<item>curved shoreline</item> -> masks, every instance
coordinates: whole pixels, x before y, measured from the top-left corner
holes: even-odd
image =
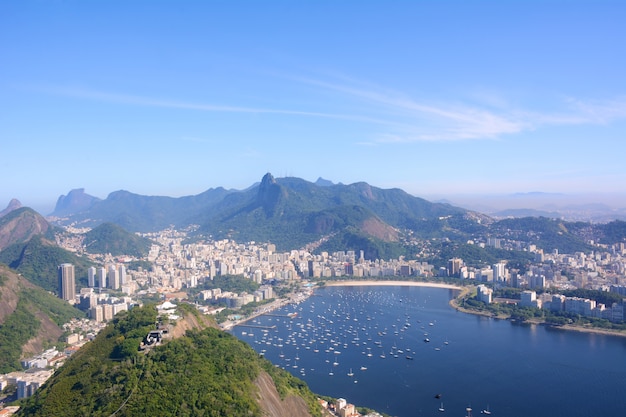
[[[417,281],[407,281],[397,280],[393,281],[387,280],[367,280],[365,281],[351,280],[349,281],[324,281],[324,286],[409,286],[428,287],[461,290],[465,287],[448,284]]]
[[[457,301],[463,297],[470,291],[470,287],[464,286],[458,286],[450,284],[415,281],[404,281],[398,280],[394,281],[384,280],[385,281],[372,280],[360,281],[354,280],[348,281],[325,281],[324,286],[332,287],[341,286],[410,286],[425,287],[460,290],[460,293],[449,301],[449,305],[456,310],[463,313],[483,316],[497,319],[508,320],[508,317],[497,317],[490,313],[486,312],[477,311],[461,307]],[[528,324],[549,326],[554,329],[558,329],[566,331],[574,331],[583,333],[604,335],[611,336],[626,337],[626,332],[622,331],[616,331],[605,329],[570,325],[556,326],[543,322],[529,321]]]

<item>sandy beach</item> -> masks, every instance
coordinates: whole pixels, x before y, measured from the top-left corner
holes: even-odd
[[[399,281],[381,280],[351,280],[349,281],[326,281],[324,286],[413,286],[428,287],[450,289],[462,290],[464,287],[449,284],[428,282],[410,281],[405,281],[397,280]]]
[[[412,281],[366,280],[362,281],[358,280],[352,280],[348,281],[326,281],[324,286],[416,286],[459,290],[461,293],[456,297],[450,300],[450,306],[461,312],[468,314],[481,315],[501,319],[508,319],[505,317],[494,317],[493,314],[485,311],[478,311],[464,308],[459,305],[457,301],[466,295],[469,290],[469,287],[457,286],[450,284]],[[568,331],[574,331],[599,334],[611,336],[615,336],[626,337],[626,332],[613,330],[582,326],[566,325],[562,326],[551,326],[555,328]],[[532,321],[528,323],[539,325],[550,326],[543,322],[534,322]]]

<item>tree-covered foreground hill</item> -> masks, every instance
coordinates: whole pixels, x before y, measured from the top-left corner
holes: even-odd
[[[233,336],[216,328],[197,326],[201,321],[194,310],[186,309],[186,315],[196,326],[181,337],[176,337],[147,351],[139,351],[140,343],[149,330],[153,330],[157,316],[154,307],[141,307],[118,315],[115,320],[92,341],[75,354],[39,391],[24,404],[20,414],[26,416],[135,416],[144,415],[167,416],[268,416],[268,403],[273,392],[285,406],[280,415],[295,415],[314,416],[320,414],[315,398],[303,382],[258,356],[253,349]],[[268,374],[274,380],[270,391],[259,380],[267,381]]]

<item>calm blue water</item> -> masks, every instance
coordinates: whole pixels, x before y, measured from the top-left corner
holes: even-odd
[[[316,294],[297,306],[290,306],[251,321],[247,325],[275,327],[271,329],[243,326],[234,327],[233,333],[271,361],[307,382],[312,390],[320,394],[345,398],[356,405],[370,407],[397,417],[450,415],[464,416],[466,407],[471,407],[475,417],[488,407],[493,416],[568,416],[626,416],[626,338],[562,331],[539,326],[515,325],[509,322],[460,313],[449,307],[448,302],[455,294],[452,290],[421,287],[333,287],[317,290]],[[283,316],[292,312],[299,313],[294,319]],[[442,402],[446,412],[437,411]]]

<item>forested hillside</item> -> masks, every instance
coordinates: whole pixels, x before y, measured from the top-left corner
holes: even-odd
[[[47,384],[25,403],[20,415],[29,416],[112,416],[138,416],[142,415],[171,416],[268,416],[267,396],[272,394],[259,384],[263,375],[271,375],[277,392],[284,401],[280,416],[300,415],[320,415],[314,396],[303,383],[284,371],[276,369],[267,361],[258,357],[252,348],[233,336],[213,327],[195,328],[187,331],[184,336],[168,340],[163,344],[146,351],[139,351],[140,341],[154,326],[157,317],[155,307],[143,307],[120,313],[110,325],[69,360],[51,379]],[[186,317],[199,314],[191,308],[183,310]]]

